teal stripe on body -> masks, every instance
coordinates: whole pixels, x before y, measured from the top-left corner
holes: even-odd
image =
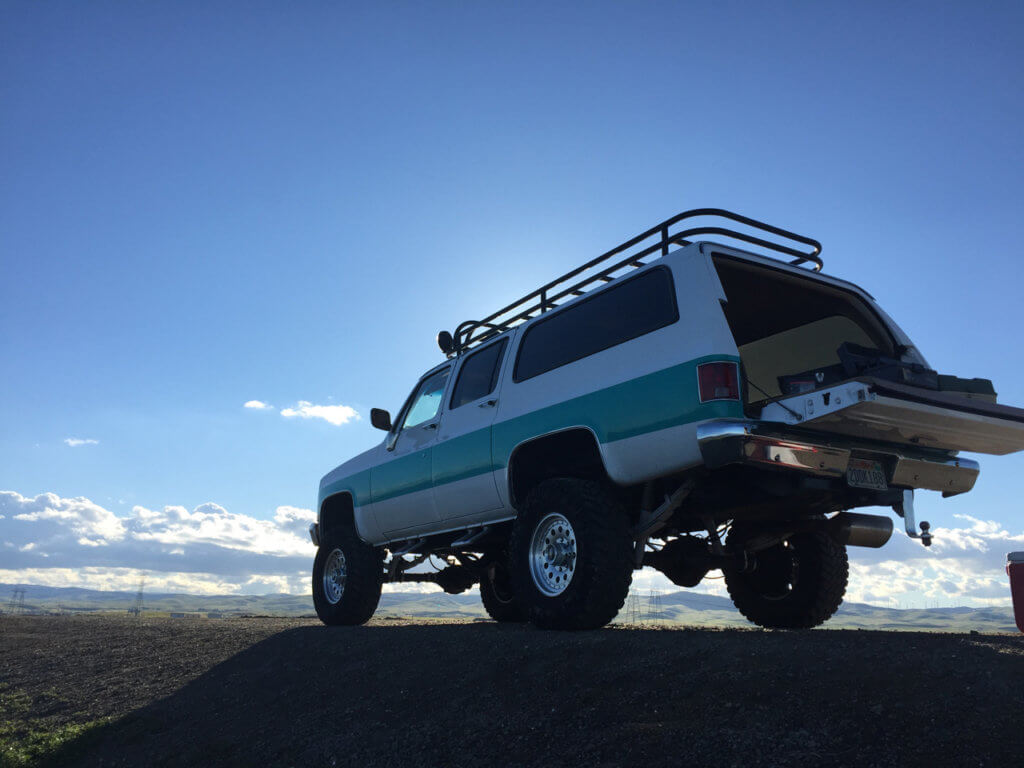
[[[436,486],[468,478],[493,470],[490,428],[484,428],[447,440],[433,447],[433,474]]]
[[[694,360],[553,405],[495,425],[493,429],[493,462],[496,469],[506,466],[510,454],[516,445],[531,437],[577,425],[590,427],[602,444],[705,419],[742,416],[742,405],[736,401],[699,402],[696,366],[704,362],[730,360],[738,362],[736,357],[712,356]]]
[[[590,427],[602,444],[685,424],[716,418],[743,418],[742,404],[736,401],[699,402],[696,366],[707,361],[740,361],[734,356],[715,355],[700,358],[552,405],[443,442],[433,446],[433,465],[423,466],[424,459],[418,453],[394,459],[374,468],[374,500],[384,500],[431,487],[430,477],[432,471],[437,486],[453,482],[506,467],[513,448],[527,439],[574,426]],[[371,499],[368,470],[330,484],[321,490],[320,499],[344,490],[350,490],[357,506]]]
[[[319,491],[318,509],[327,497],[343,492],[348,492],[352,495],[354,506],[362,506],[370,501],[370,470],[363,470],[352,475],[334,481],[321,487]]]

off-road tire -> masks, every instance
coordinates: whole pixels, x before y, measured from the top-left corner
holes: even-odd
[[[520,601],[516,598],[506,564],[495,560],[490,563],[481,579],[479,587],[481,599],[484,607],[490,617],[498,623],[520,623],[528,620],[527,612]]]
[[[847,584],[849,568],[846,548],[825,531],[795,534],[781,544],[751,555],[758,563],[752,571],[725,570],[725,583],[735,606],[747,620],[766,628],[805,629],[820,625],[830,618],[842,603]],[[793,562],[792,580],[787,589],[781,587],[780,574],[787,570],[787,560]],[[738,551],[731,532],[726,544],[728,550]]]
[[[312,588],[314,605],[318,616],[323,623],[330,626],[364,624],[371,618],[379,603],[383,578],[383,552],[360,540],[351,525],[341,525],[326,531],[322,539],[314,561],[312,576]],[[343,589],[337,602],[332,603],[325,592],[324,570],[332,552],[339,548],[344,555],[346,575]]]
[[[599,628],[612,620],[624,604],[632,580],[633,564],[633,540],[626,511],[603,483],[573,478],[557,478],[543,481],[529,495],[514,524],[510,544],[510,567],[514,592],[522,602],[531,622],[544,629],[578,630]],[[540,590],[531,572],[530,554],[533,537],[538,525],[552,513],[559,513],[569,521],[574,532],[576,553],[571,580],[560,594],[551,597]]]

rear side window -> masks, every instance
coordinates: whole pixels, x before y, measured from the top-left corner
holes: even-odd
[[[453,409],[482,398],[494,391],[501,362],[507,342],[507,338],[499,342],[477,351],[468,356],[462,365],[453,393],[450,408]]]
[[[625,280],[567,309],[556,312],[534,324],[525,333],[519,350],[514,377],[517,383],[674,323],[679,317],[671,274],[667,268],[659,267]]]

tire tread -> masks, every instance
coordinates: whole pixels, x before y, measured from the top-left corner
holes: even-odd
[[[372,617],[379,603],[383,578],[383,551],[362,541],[350,525],[336,527],[327,532],[318,550],[313,569],[312,588],[315,608],[318,616],[324,624],[332,626],[365,624]],[[340,601],[334,605],[329,603],[323,593],[322,572],[328,552],[339,546],[345,554],[347,573],[345,587]]]
[[[848,582],[849,566],[846,548],[825,531],[799,534],[800,541],[806,546],[811,545],[816,567],[815,582],[808,598],[801,604],[787,599],[772,601],[761,597],[750,585],[746,574],[735,572],[725,572],[725,582],[729,595],[738,611],[751,622],[767,628],[796,629],[808,629],[819,625],[831,618],[842,603]]]
[[[603,483],[575,478],[557,478],[542,482],[530,494],[513,529],[510,550],[513,554],[512,583],[526,605],[530,620],[539,627],[553,629],[594,629],[609,623],[624,605],[632,579],[633,565],[633,540],[626,512]],[[578,538],[587,549],[581,558],[582,568],[573,575],[574,583],[558,599],[542,596],[533,584],[529,569],[528,554],[534,528],[544,514],[554,508],[569,517]]]

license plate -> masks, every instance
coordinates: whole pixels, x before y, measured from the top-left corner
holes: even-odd
[[[848,465],[847,478],[848,486],[878,490],[888,490],[887,479],[881,463],[867,460],[851,459]]]

